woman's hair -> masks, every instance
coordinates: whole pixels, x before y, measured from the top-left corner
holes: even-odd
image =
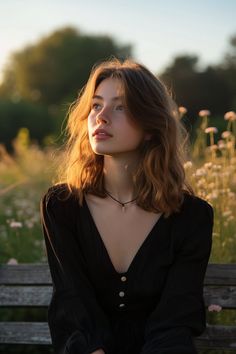
[[[179,212],[183,199],[183,193],[194,194],[193,190],[186,180],[184,165],[188,135],[180,120],[177,107],[163,83],[159,80],[144,66],[129,59],[122,62],[117,59],[113,59],[101,63],[93,68],[86,86],[81,91],[78,98],[71,107],[68,114],[67,132],[68,137],[62,158],[60,162],[61,168],[59,175],[59,183],[65,183],[68,188],[69,193],[75,193],[81,205],[85,193],[90,193],[103,198],[107,196],[104,189],[104,181],[103,172],[104,156],[94,153],[90,145],[87,127],[87,119],[91,109],[91,103],[94,93],[98,86],[104,79],[111,78],[119,79],[123,87],[124,101],[128,114],[151,138],[142,142],[140,148],[140,165],[134,176],[134,182],[135,192],[138,197],[136,203],[145,210],[155,212],[164,212],[167,217],[173,212]]]

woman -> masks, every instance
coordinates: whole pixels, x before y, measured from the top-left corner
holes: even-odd
[[[129,60],[123,62],[113,60],[103,63],[94,68],[86,86],[71,110],[68,122],[68,142],[61,166],[63,171],[62,183],[52,186],[42,200],[41,213],[48,258],[54,289],[48,313],[48,319],[55,353],[91,354],[191,354],[196,352],[193,342],[193,336],[201,334],[205,327],[205,314],[203,298],[203,281],[210,253],[213,222],[213,209],[207,202],[195,196],[186,180],[183,166],[184,156],[182,145],[183,131],[172,100],[163,84],[143,66]]]

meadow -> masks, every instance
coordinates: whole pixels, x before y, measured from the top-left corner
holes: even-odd
[[[14,154],[9,154],[2,144],[0,147],[0,263],[12,263],[45,262],[46,258],[40,222],[39,207],[40,199],[52,183],[57,150],[52,148],[41,149],[30,140],[28,129],[22,128],[13,142]],[[236,126],[236,114],[228,111],[222,119],[225,123],[225,128],[217,142],[215,136],[218,132],[217,127],[209,127],[209,111],[204,110],[199,112],[199,123],[195,142],[189,149],[189,160],[185,162],[185,168],[188,179],[197,195],[208,201],[214,207],[214,214],[213,247],[210,262],[227,263],[236,262],[236,219],[235,215],[236,201],[236,152],[235,148]],[[180,107],[181,114],[185,113],[184,107]]]
[[[0,263],[15,264],[19,263],[46,262],[46,255],[40,222],[39,205],[41,197],[52,183],[57,153],[57,149],[50,147],[42,149],[36,144],[30,140],[28,129],[22,128],[13,142],[14,150],[13,154],[9,154],[3,145],[0,146]],[[236,133],[236,112],[227,112],[222,118],[226,128],[220,133],[220,137],[217,142],[215,136],[219,133],[217,127],[209,126],[210,111],[204,110],[199,112],[199,122],[195,142],[189,148],[189,157],[184,166],[188,179],[197,195],[206,200],[214,207],[213,247],[210,262],[221,263],[236,263],[236,151],[235,147]],[[218,320],[226,322],[230,321],[236,323],[236,314],[227,315],[227,310],[220,313],[208,313],[208,322],[214,323]],[[180,107],[181,115],[185,114],[184,108]]]

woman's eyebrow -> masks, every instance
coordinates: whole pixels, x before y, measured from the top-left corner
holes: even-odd
[[[121,96],[116,96],[114,97],[110,100],[115,101],[122,100],[124,98]],[[105,99],[101,96],[99,95],[95,95],[91,98],[94,99],[98,99],[103,100]]]

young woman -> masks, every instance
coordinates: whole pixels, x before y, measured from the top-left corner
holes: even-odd
[[[129,60],[123,62],[113,60],[103,63],[94,68],[86,86],[71,110],[68,122],[68,141],[61,165],[64,174],[61,183],[51,187],[42,200],[41,207],[42,220],[49,264],[53,282],[53,294],[49,309],[48,316],[53,346],[56,353],[85,354],[191,354],[196,353],[192,337],[202,333],[205,327],[205,312],[203,298],[203,281],[210,253],[213,222],[213,209],[207,202],[195,196],[185,177],[184,168],[183,131],[172,100],[163,84],[143,66]]]

